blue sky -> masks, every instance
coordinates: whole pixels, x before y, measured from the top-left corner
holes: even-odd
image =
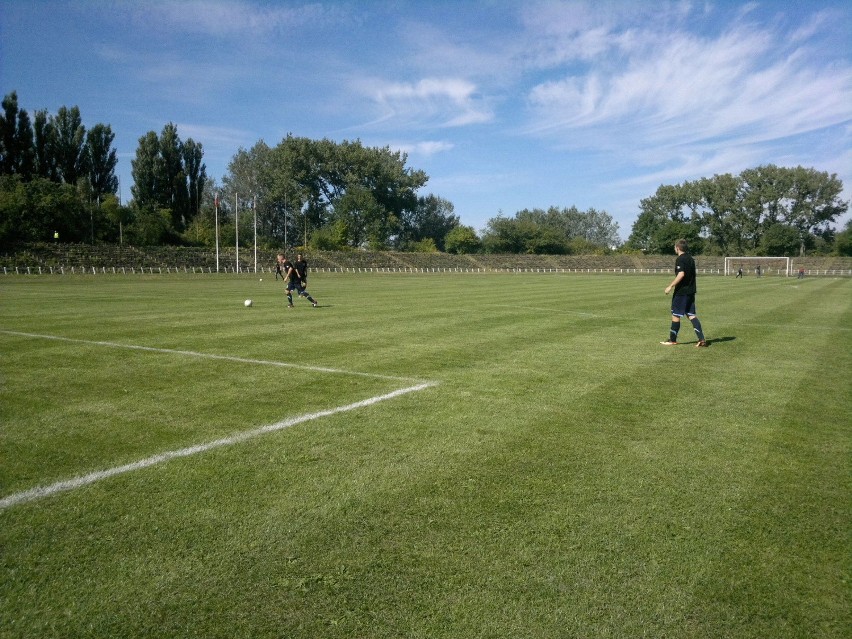
[[[194,0],[162,2],[0,0],[0,91],[18,93],[20,107],[31,113],[78,105],[85,125],[109,124],[114,132],[123,200],[130,199],[131,163],[141,136],[174,121],[181,137],[202,142],[208,175],[220,182],[234,153],[261,140],[273,147],[286,135],[349,140],[406,151],[410,167],[424,170],[431,178],[421,194],[433,193],[452,202],[463,223],[481,231],[489,219],[527,208],[570,207],[602,209],[613,216],[626,240],[642,200],[659,187],[771,163],[837,173],[845,185],[844,200],[852,197],[852,9],[847,0],[733,2],[466,0],[267,2],[244,0]]]

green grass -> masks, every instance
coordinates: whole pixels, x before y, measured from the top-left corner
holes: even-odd
[[[300,300],[288,311],[278,282],[245,276],[15,276],[0,279],[0,498],[352,403],[429,381],[427,388],[0,509],[0,637],[419,637],[848,637],[852,631],[850,596],[852,280],[700,277],[698,310],[712,347],[660,347],[668,332],[667,276],[314,274],[310,288],[321,307]],[[687,323],[680,340],[695,341]]]

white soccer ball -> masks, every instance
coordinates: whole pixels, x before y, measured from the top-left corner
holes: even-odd
[[[245,307],[251,307],[252,305],[252,300],[250,299],[246,299],[244,303]]]
[[[261,282],[264,280],[261,278],[258,280]]]

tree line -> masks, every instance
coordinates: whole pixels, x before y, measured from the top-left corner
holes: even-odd
[[[220,184],[207,176],[202,144],[191,139],[183,140],[172,122],[139,138],[132,169],[131,201],[125,205],[120,200],[111,126],[99,123],[86,130],[78,108],[61,107],[56,115],[37,110],[32,121],[13,92],[4,98],[0,118],[0,243],[44,241],[58,235],[62,242],[207,245],[253,244],[256,239],[263,248],[304,245],[318,250],[369,249],[380,250],[560,254],[603,253],[618,250],[669,254],[677,237],[687,238],[695,253],[785,255],[810,252],[849,254],[850,228],[838,234],[830,226],[849,206],[839,198],[843,184],[836,176],[810,169],[767,166],[671,186],[662,185],[653,196],[643,199],[628,242],[621,247],[617,225],[606,211],[580,211],[576,207],[520,210],[512,218],[499,213],[479,232],[461,224],[451,202],[435,194],[421,194],[429,179],[425,172],[408,166],[407,154],[388,148],[367,148],[359,141],[316,140],[289,134],[273,148],[260,139],[252,148],[236,151]]]
[[[640,212],[627,243],[629,248],[649,253],[673,252],[671,248],[678,238],[686,238],[693,252],[718,255],[773,255],[788,256],[803,255],[807,252],[826,254],[832,252],[848,255],[850,224],[838,235],[830,225],[848,210],[848,202],[839,199],[844,187],[837,175],[802,167],[786,168],[769,164],[746,170],[738,175],[725,174],[675,185],[661,185],[654,195],[640,201]]]
[[[73,241],[95,240],[94,210],[110,198],[114,198],[118,183],[114,172],[117,161],[116,152],[112,147],[114,135],[109,125],[97,124],[88,130],[82,123],[79,108],[61,107],[55,116],[42,109],[36,112],[32,120],[27,111],[19,108],[17,94],[13,92],[3,98],[0,116],[0,241],[37,241],[59,232]]]

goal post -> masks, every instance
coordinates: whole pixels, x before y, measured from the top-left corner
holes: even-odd
[[[741,268],[744,275],[749,274],[774,275],[780,275],[788,277],[791,275],[791,257],[755,256],[733,256],[724,258],[724,276],[737,274]]]

